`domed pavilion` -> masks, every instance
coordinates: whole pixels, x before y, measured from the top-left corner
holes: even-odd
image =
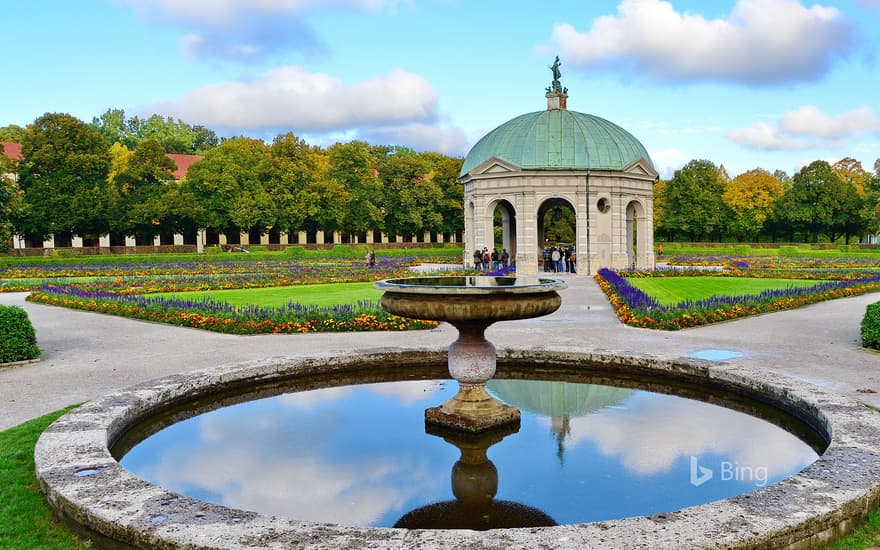
[[[619,268],[652,268],[654,264],[653,243],[653,187],[659,178],[646,149],[634,136],[619,126],[598,116],[567,110],[567,89],[560,86],[558,57],[553,67],[554,79],[546,94],[548,109],[519,116],[497,127],[482,138],[466,155],[460,178],[464,188],[465,226],[465,263],[472,265],[474,249],[500,247],[507,249],[520,274],[537,274],[543,247],[556,243],[546,243],[543,229],[545,213],[557,206],[569,207],[574,213],[576,238],[575,244],[578,273],[592,274],[602,267]],[[501,243],[495,240],[495,210],[501,214]]]

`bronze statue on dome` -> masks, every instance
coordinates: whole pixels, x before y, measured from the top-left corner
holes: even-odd
[[[551,70],[553,75],[553,79],[550,87],[546,89],[548,93],[555,93],[560,94],[565,93],[560,83],[561,73],[560,67],[561,63],[559,58],[560,57],[556,56],[553,65],[549,67]]]

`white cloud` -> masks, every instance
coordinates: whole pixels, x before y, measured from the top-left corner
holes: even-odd
[[[179,100],[153,106],[155,112],[211,127],[238,130],[260,130],[289,129],[297,133],[308,132],[324,132],[359,127],[371,128],[433,120],[436,115],[437,94],[431,85],[419,75],[396,68],[388,75],[346,86],[339,78],[322,73],[309,73],[295,65],[267,71],[260,79],[250,82],[235,81],[209,85],[194,90]]]
[[[729,81],[752,84],[774,84],[817,79],[828,71],[835,58],[846,57],[855,45],[853,25],[835,8],[815,5],[808,8],[793,0],[739,0],[726,18],[708,19],[697,13],[676,11],[670,2],[658,0],[623,0],[618,6],[616,14],[598,17],[587,31],[580,32],[570,23],[557,23],[552,30],[553,45],[539,48],[543,52],[558,50],[563,60],[577,67],[625,68],[665,80],[710,81]]]
[[[290,50],[322,50],[323,46],[313,29],[303,20],[310,12],[326,9],[365,11],[387,7],[394,8],[399,0],[150,0],[122,0],[143,17],[183,29],[182,46],[188,54],[198,57],[216,57],[246,60],[267,56],[276,52]]]
[[[816,106],[804,106],[796,110],[784,113],[780,122],[780,127],[788,133],[806,136],[813,136],[821,138],[839,138],[857,134],[864,131],[880,134],[880,120],[869,107],[862,107],[833,117],[821,111]]]
[[[438,152],[453,156],[465,156],[471,144],[464,129],[456,126],[429,125],[422,123],[413,123],[401,126],[375,128],[361,137],[369,142],[404,145],[418,151],[427,151]]]
[[[674,463],[684,457],[708,453],[725,455],[741,466],[766,467],[772,477],[784,476],[801,468],[815,458],[815,454],[802,442],[793,435],[782,433],[780,428],[719,406],[674,398],[654,396],[651,400],[629,402],[630,407],[636,409],[637,413],[608,410],[602,414],[570,419],[570,446],[586,440],[592,441],[604,455],[619,457],[624,467],[638,475],[651,475],[670,470]],[[725,437],[718,437],[719,426],[723,426]]]
[[[668,179],[672,177],[675,171],[683,167],[691,158],[683,152],[674,148],[669,148],[661,150],[648,151],[657,171],[663,179]]]
[[[730,140],[753,149],[778,151],[783,150],[803,150],[830,147],[837,148],[843,146],[846,138],[852,138],[865,133],[880,135],[880,119],[870,107],[862,107],[836,115],[829,115],[814,106],[809,105],[783,113],[778,122],[758,122],[752,126],[731,131],[726,135]]]

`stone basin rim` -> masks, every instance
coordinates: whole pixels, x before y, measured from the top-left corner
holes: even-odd
[[[388,292],[412,294],[469,295],[478,296],[492,294],[541,294],[554,292],[566,289],[567,285],[564,280],[541,277],[443,276],[405,277],[381,280],[374,283],[374,288]],[[453,278],[461,278],[474,279],[477,284],[464,286],[458,285],[441,285],[419,284],[414,281],[434,280],[439,281]],[[513,280],[513,284],[498,285],[482,284],[482,280],[496,279]]]
[[[108,443],[153,408],[193,392],[217,390],[238,383],[254,383],[317,372],[345,372],[381,361],[403,364],[436,364],[446,358],[443,349],[374,349],[344,354],[307,354],[294,357],[277,357],[177,374],[133,386],[88,403],[60,418],[41,435],[35,450],[36,474],[49,503],[63,516],[138,547],[235,548],[298,547],[316,549],[362,546],[393,548],[416,547],[498,549],[535,547],[574,548],[594,547],[599,540],[607,548],[810,548],[865,517],[880,501],[880,415],[857,402],[809,384],[736,363],[712,363],[700,360],[542,347],[499,350],[499,360],[514,364],[532,360],[537,365],[577,365],[585,362],[622,369],[648,369],[659,377],[681,375],[742,388],[765,396],[812,419],[832,436],[826,452],[799,474],[750,493],[668,513],[583,524],[524,529],[502,529],[485,532],[346,527],[252,513],[196,500],[147,483],[121,467],[110,454]]]

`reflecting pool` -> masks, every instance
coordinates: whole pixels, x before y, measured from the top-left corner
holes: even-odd
[[[235,404],[175,422],[130,447],[120,460],[123,466],[149,482],[186,495],[240,509],[310,521],[356,526],[421,526],[406,521],[423,521],[426,512],[445,514],[445,519],[430,519],[435,527],[489,528],[509,525],[513,518],[457,525],[450,517],[455,509],[467,516],[501,514],[512,504],[534,513],[520,525],[569,524],[667,512],[752,491],[797,473],[818,457],[816,440],[809,443],[769,421],[708,402],[634,388],[547,380],[494,379],[487,385],[491,395],[522,410],[520,428],[472,439],[425,431],[424,410],[455,394],[458,384],[449,380],[410,380],[333,387],[287,393]]]

